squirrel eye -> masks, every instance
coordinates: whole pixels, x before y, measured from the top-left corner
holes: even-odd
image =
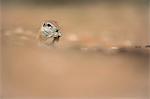
[[[48,27],[53,27],[49,24],[47,24]]]
[[[57,28],[56,32],[60,31],[58,30]]]

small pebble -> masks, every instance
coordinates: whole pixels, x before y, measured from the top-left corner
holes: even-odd
[[[11,31],[7,31],[3,34],[6,36],[10,36],[12,32]]]
[[[120,48],[118,47],[114,46],[110,48],[113,50],[118,50]]]
[[[23,28],[19,27],[15,29],[14,32],[18,34],[23,33],[24,32]]]
[[[24,40],[28,40],[28,37],[24,36],[21,36],[20,39]]]
[[[87,51],[89,49],[85,47],[82,48],[79,48],[83,51]]]
[[[77,35],[73,34],[70,34],[67,38],[68,40],[73,42],[78,41],[78,39]]]
[[[133,45],[130,40],[127,40],[122,44],[127,47],[131,47]]]

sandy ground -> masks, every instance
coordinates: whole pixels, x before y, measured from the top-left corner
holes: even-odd
[[[32,99],[36,97],[43,99],[44,98],[93,98],[108,97],[106,98],[118,97],[136,99],[148,99],[148,74],[149,50],[144,48],[138,50],[132,47],[136,45],[144,45],[148,43],[147,24],[147,16],[146,7],[143,5],[118,5],[116,6],[103,4],[101,5],[82,6],[76,7],[72,6],[62,7],[48,7],[44,8],[32,7],[24,8],[26,7],[3,7],[2,22],[2,71],[3,93],[3,99],[23,99],[29,97]],[[59,43],[54,47],[42,47],[38,45],[38,40],[35,39],[40,27],[42,21],[48,19],[57,20],[61,27],[64,34]]]

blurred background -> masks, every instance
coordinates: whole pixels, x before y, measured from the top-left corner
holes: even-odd
[[[2,89],[2,95],[4,99],[26,99],[60,98],[92,98],[106,98],[108,99],[115,98],[148,99],[148,88],[149,83],[148,79],[149,71],[149,49],[143,47],[149,43],[148,24],[148,0],[2,0],[0,7],[1,12],[0,21],[1,25],[2,53]],[[36,37],[40,31],[41,23],[46,20],[55,20],[60,25],[63,36],[55,48],[47,46],[43,47],[39,46]],[[135,46],[143,46],[140,48],[136,49]]]

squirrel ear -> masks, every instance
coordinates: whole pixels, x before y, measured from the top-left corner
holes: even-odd
[[[59,26],[57,21],[53,20],[51,20],[51,23],[55,25],[54,26],[60,29],[60,26]]]
[[[43,23],[43,27],[44,26],[47,24]]]
[[[46,25],[44,20],[42,23],[41,21],[41,25],[44,26]]]
[[[51,20],[52,23],[56,25],[58,25],[58,22],[54,20]]]

